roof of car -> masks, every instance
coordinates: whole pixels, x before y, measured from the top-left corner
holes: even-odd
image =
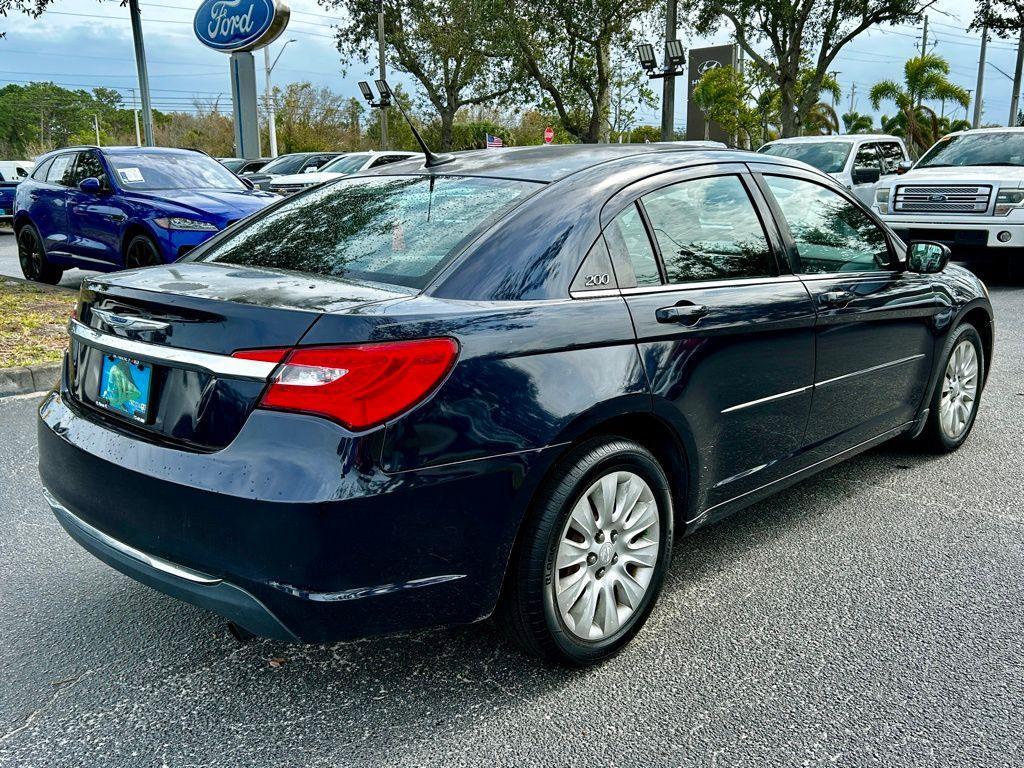
[[[657,155],[673,153],[695,163],[755,160],[761,162],[764,157],[747,151],[712,147],[699,143],[672,142],[668,143],[622,144],[579,144],[515,147],[466,151],[453,153],[451,162],[428,169],[424,168],[420,159],[420,171],[438,174],[488,176],[531,181],[554,182],[593,167],[617,161],[616,167],[620,168],[632,159],[639,166]],[[374,169],[376,175],[408,173],[416,159],[390,164],[381,169]]]
[[[883,140],[902,141],[899,137],[887,134],[827,134],[825,135],[803,136],[777,139],[772,141],[766,142],[765,146],[771,145],[803,143],[838,142],[854,142],[866,140]]]
[[[995,126],[991,127],[978,128],[961,131],[952,132],[941,138],[946,138],[950,136],[965,135],[983,133],[1008,133],[1006,132],[1019,133],[1024,132],[1024,126],[1010,126],[1008,127]]]

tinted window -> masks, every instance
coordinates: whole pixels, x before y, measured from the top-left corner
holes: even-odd
[[[200,152],[158,152],[135,151],[128,153],[108,154],[107,158],[116,182],[126,190],[210,189],[240,190],[247,188],[234,174],[214,159]]]
[[[282,156],[270,162],[261,169],[261,173],[285,175],[299,172],[302,167],[309,158],[309,155],[296,154]]]
[[[481,178],[404,176],[394,177],[344,179],[291,200],[242,228],[197,257],[201,260],[393,283],[422,289],[448,257],[538,185],[528,182]]]
[[[900,163],[907,159],[900,144],[893,142],[886,142],[880,145],[880,151],[883,174],[892,174],[896,173]]]
[[[347,174],[359,171],[370,157],[370,154],[360,153],[340,157],[324,165],[321,170],[324,172]]]
[[[409,156],[397,155],[387,155],[378,158],[373,162],[372,167],[377,167],[409,159]]]
[[[783,143],[766,145],[759,150],[760,153],[794,159],[808,164],[826,173],[838,173],[844,169],[853,145],[851,142],[824,141],[818,142],[805,142]]]
[[[43,162],[35,168],[32,174],[32,178],[36,180],[45,180],[49,169],[53,161],[53,157]]]
[[[668,282],[673,283],[766,276],[773,274],[771,252],[762,226],[744,185],[738,176],[719,176],[679,183],[644,196],[642,201],[657,239]]]
[[[882,230],[861,209],[841,195],[820,185],[805,180],[787,177],[765,176],[766,181],[782,210],[797,246],[799,261],[797,272],[808,274],[853,271],[868,271],[887,268],[890,264],[887,240]]]
[[[105,170],[102,161],[97,152],[91,151],[87,152],[82,152],[78,157],[71,182],[72,186],[77,186],[86,178],[94,177],[98,179],[104,187],[108,186]]]
[[[71,178],[71,172],[75,156],[74,152],[55,156],[47,172],[46,181],[50,183],[56,184],[69,185]]]
[[[609,249],[621,264],[631,264],[634,272],[637,285],[661,285],[661,279],[655,254],[641,216],[636,206],[631,205],[620,213],[605,230],[605,236]],[[621,283],[628,287],[632,282],[624,278]]]
[[[866,144],[859,149],[855,157],[853,170],[880,170],[880,161],[878,148],[878,144]]]

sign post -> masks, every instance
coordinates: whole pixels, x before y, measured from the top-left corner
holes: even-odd
[[[703,113],[693,100],[693,91],[703,75],[712,69],[726,66],[735,68],[737,64],[737,45],[730,44],[690,50],[688,74],[687,80],[688,84],[686,140],[703,140],[708,139],[728,143],[733,139],[719,126],[713,122],[706,126]]]
[[[290,15],[290,8],[281,0],[205,0],[196,11],[193,26],[196,37],[206,46],[231,55],[230,66],[234,124],[235,149],[237,157],[254,158],[259,156],[259,130],[255,66],[252,51],[269,45],[286,29]]]

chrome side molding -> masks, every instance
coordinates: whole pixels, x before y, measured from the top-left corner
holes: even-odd
[[[125,357],[181,368],[205,372],[217,376],[263,382],[267,381],[278,364],[270,362],[239,359],[230,356],[172,347],[133,340],[102,332],[87,326],[75,319],[70,319],[68,331],[71,337],[88,346]]]

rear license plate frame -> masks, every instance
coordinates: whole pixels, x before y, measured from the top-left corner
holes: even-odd
[[[125,356],[103,352],[97,396],[95,400],[96,405],[117,416],[139,424],[149,424],[152,416],[151,407],[153,385],[153,364]],[[112,378],[118,379],[112,382]]]

